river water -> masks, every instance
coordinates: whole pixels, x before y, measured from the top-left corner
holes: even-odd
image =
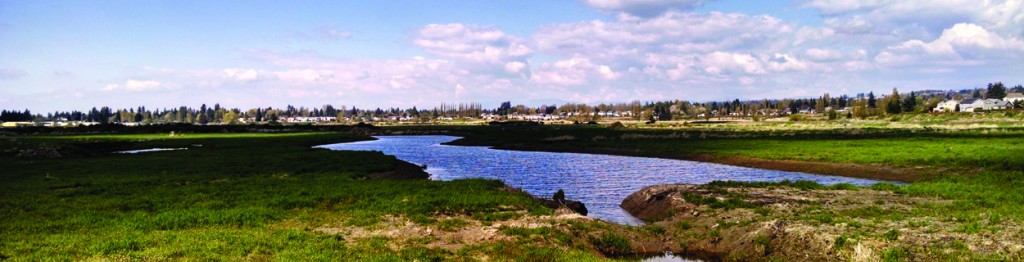
[[[633,217],[618,205],[629,195],[648,185],[680,183],[702,184],[717,180],[752,181],[809,180],[824,184],[849,183],[857,185],[868,185],[878,182],[872,180],[750,168],[691,161],[638,157],[572,153],[535,152],[499,150],[475,146],[449,146],[440,144],[458,139],[452,136],[378,136],[378,140],[324,145],[318,147],[336,150],[379,151],[417,165],[428,165],[426,170],[434,180],[451,180],[469,178],[498,179],[513,187],[520,188],[531,194],[549,198],[559,189],[563,189],[567,198],[583,202],[589,211],[588,216],[616,223],[634,225],[643,224],[640,220]]]

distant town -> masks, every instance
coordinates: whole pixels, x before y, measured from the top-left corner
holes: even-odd
[[[478,103],[444,104],[428,109],[415,107],[404,109],[400,108],[372,109],[327,105],[316,108],[287,106],[283,108],[254,108],[245,110],[224,107],[219,104],[210,106],[151,109],[145,107],[114,109],[107,107],[95,108],[85,111],[34,113],[29,110],[0,110],[0,121],[5,128],[28,126],[63,127],[113,124],[128,126],[181,123],[204,125],[266,124],[348,124],[361,123],[384,124],[430,124],[504,120],[564,123],[589,123],[599,121],[628,121],[711,120],[745,120],[760,121],[767,118],[801,115],[817,116],[829,120],[844,118],[863,118],[905,113],[970,113],[1024,109],[1024,87],[1019,84],[1009,89],[1002,82],[988,83],[986,88],[954,90],[925,90],[902,93],[895,89],[889,94],[865,94],[833,96],[827,93],[817,98],[805,98],[692,102],[681,100],[650,102],[635,102],[591,105],[572,103],[531,107],[504,102],[494,109],[486,109]]]

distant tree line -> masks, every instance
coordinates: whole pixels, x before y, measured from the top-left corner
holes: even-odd
[[[509,101],[503,102],[495,109],[486,109],[479,103],[442,104],[429,109],[409,108],[364,109],[353,107],[326,105],[314,108],[287,106],[283,108],[253,108],[246,110],[222,107],[219,103],[209,107],[204,104],[197,108],[183,106],[176,108],[151,109],[141,106],[136,108],[114,109],[107,107],[93,108],[87,111],[60,111],[43,114],[34,114],[28,110],[0,110],[0,122],[46,121],[60,121],[93,122],[102,124],[117,123],[160,124],[166,123],[209,124],[232,124],[242,122],[276,122],[295,117],[333,117],[339,121],[385,121],[399,119],[410,121],[426,122],[441,118],[476,118],[486,115],[505,117],[513,115],[558,115],[570,120],[581,122],[596,121],[599,117],[611,115],[651,121],[721,117],[780,116],[804,112],[828,114],[831,118],[840,116],[832,111],[843,111],[846,117],[864,117],[883,114],[896,114],[914,112],[927,112],[941,101],[948,99],[981,98],[1003,99],[1010,92],[1024,92],[1024,86],[1018,85],[1008,89],[1002,82],[994,82],[983,88],[952,90],[924,90],[901,94],[895,87],[890,95],[876,96],[872,91],[866,94],[831,96],[828,92],[819,97],[801,98],[693,102],[680,100],[616,103],[603,103],[595,105],[571,103],[533,107],[514,105]]]
[[[22,112],[16,111],[12,111],[4,110],[0,111],[0,122],[14,122],[33,121],[36,116],[32,115],[30,111],[26,109]]]

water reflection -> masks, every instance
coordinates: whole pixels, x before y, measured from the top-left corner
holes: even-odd
[[[418,165],[428,165],[426,170],[434,180],[450,180],[468,178],[498,179],[513,187],[521,188],[534,195],[548,197],[559,189],[564,189],[567,198],[584,202],[590,212],[589,216],[616,223],[635,225],[643,223],[618,206],[629,194],[649,185],[679,183],[706,183],[716,180],[754,181],[810,180],[824,184],[849,183],[860,185],[868,185],[876,182],[871,180],[749,168],[690,161],[635,157],[570,153],[528,152],[490,149],[486,147],[448,146],[440,144],[459,138],[451,136],[380,136],[379,140],[325,145],[319,147],[337,150],[378,151]]]

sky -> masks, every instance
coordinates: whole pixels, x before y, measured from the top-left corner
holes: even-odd
[[[164,108],[218,104],[237,108],[334,105],[364,108],[431,107],[446,103],[481,103],[486,108],[495,108],[503,101],[527,105],[676,100],[696,101],[804,97],[831,95],[934,89],[944,90],[982,87],[997,80],[1012,86],[1024,82],[1024,0],[859,0],[647,0],[325,1],[22,1],[0,0],[0,108],[40,112],[86,110],[95,106]]]

